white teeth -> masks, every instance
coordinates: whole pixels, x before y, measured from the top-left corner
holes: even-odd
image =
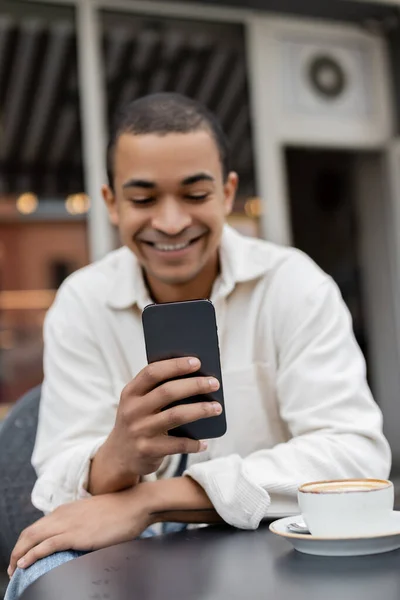
[[[189,246],[190,241],[185,243],[177,244],[173,245],[157,244],[154,245],[157,250],[169,252],[167,251],[176,251],[184,249]]]

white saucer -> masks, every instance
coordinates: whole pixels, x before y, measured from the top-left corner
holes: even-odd
[[[296,550],[303,553],[321,556],[355,556],[377,554],[396,550],[400,548],[400,511],[393,511],[389,529],[386,523],[383,534],[379,535],[361,537],[335,538],[326,538],[318,537],[305,533],[291,533],[286,526],[292,523],[297,523],[302,521],[301,515],[291,516],[277,520],[270,524],[270,528],[271,532],[288,540]]]

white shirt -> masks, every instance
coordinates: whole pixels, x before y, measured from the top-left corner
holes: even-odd
[[[228,430],[222,438],[211,440],[207,452],[189,456],[187,473],[205,489],[216,510],[225,521],[239,528],[256,528],[263,517],[297,511],[296,491],[299,484],[312,480],[364,477],[386,478],[389,474],[391,458],[388,444],[382,433],[382,416],[366,384],[364,360],[353,336],[350,316],[334,282],[300,251],[244,237],[226,226],[220,248],[221,274],[215,283],[211,299],[217,313],[226,414]],[[113,427],[122,388],[147,364],[141,320],[142,310],[150,301],[139,264],[131,251],[124,247],[111,253],[103,259],[73,274],[61,287],[45,321],[44,381],[36,443],[32,461],[39,477],[32,493],[33,504],[44,512],[85,495],[90,461]],[[157,477],[171,477],[179,457],[164,460]]]

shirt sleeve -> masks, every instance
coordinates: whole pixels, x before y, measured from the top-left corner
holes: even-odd
[[[328,276],[315,290],[299,299],[292,295],[290,309],[277,311],[275,332],[277,357],[276,390],[281,417],[289,430],[291,439],[270,449],[260,450],[246,457],[232,455],[193,465],[185,472],[204,488],[216,510],[227,523],[240,528],[256,529],[262,519],[277,513],[289,514],[297,511],[297,489],[303,482],[327,479],[362,478],[366,477],[387,478],[390,470],[391,456],[389,446],[382,432],[382,415],[372,396],[367,384],[364,358],[354,338],[350,315],[334,282]]]
[[[86,491],[90,461],[109,434],[114,421],[118,402],[107,365],[90,328],[90,319],[86,318],[84,306],[67,283],[63,285],[53,306],[46,317],[44,329],[44,382],[42,387],[37,436],[32,461],[38,476],[32,495],[32,503],[43,512],[48,512],[60,505],[88,495]]]

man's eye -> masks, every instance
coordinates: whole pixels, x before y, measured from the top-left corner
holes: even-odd
[[[155,200],[154,199],[153,197],[148,197],[144,198],[132,198],[131,197],[130,202],[136,205],[145,205],[150,203]]]
[[[208,193],[202,193],[200,194],[190,194],[186,195],[186,198],[191,200],[198,201],[206,200],[209,195]]]

